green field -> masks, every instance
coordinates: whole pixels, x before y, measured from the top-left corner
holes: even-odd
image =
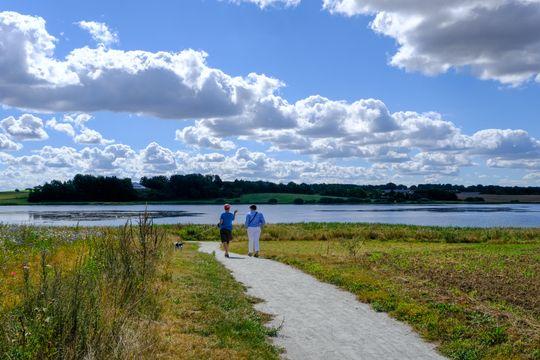
[[[387,312],[391,316],[408,323],[424,338],[437,344],[440,352],[453,359],[540,359],[540,229],[464,229],[385,225],[327,224],[297,224],[293,225],[270,225],[264,230],[261,255],[295,266],[325,282],[332,283],[356,295],[360,301],[368,303],[377,311]],[[244,232],[238,229],[232,251],[246,254],[247,249]]]
[[[270,199],[276,199],[278,204],[293,204],[295,199],[301,199],[306,203],[315,203],[320,200],[323,196],[319,195],[293,194],[283,193],[259,193],[255,194],[245,194],[238,198],[220,199],[196,200],[178,200],[156,201],[140,201],[120,203],[108,203],[111,204],[142,204],[146,203],[153,204],[221,204],[227,202],[237,204],[264,204],[268,203]],[[17,192],[13,191],[7,191],[5,192],[0,192],[0,205],[32,205],[28,201],[28,192],[26,191]],[[92,202],[87,202],[83,204],[102,204],[104,203]],[[334,199],[339,197],[330,197]],[[47,203],[39,203],[43,204]],[[76,203],[80,204],[84,203]]]
[[[0,205],[27,205],[28,203],[27,198],[28,200],[28,192],[26,191],[14,192],[16,191],[6,191],[4,192],[0,192]]]

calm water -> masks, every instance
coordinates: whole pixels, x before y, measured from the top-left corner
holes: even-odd
[[[326,222],[357,222],[450,226],[495,227],[499,226],[520,227],[540,227],[540,204],[470,205],[450,205],[261,205],[260,208],[269,223]],[[129,219],[137,219],[139,213],[145,209],[145,205],[123,205],[119,206],[101,205],[48,205],[38,206],[0,206],[0,223],[48,225],[79,225],[83,226],[122,225]],[[222,209],[220,205],[149,205],[148,209],[157,224],[183,223],[216,224]],[[240,223],[248,209],[246,204],[233,207],[239,209]]]

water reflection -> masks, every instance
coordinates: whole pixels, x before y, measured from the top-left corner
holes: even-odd
[[[422,212],[443,212],[448,213],[471,212],[478,212],[482,213],[489,212],[540,212],[540,210],[528,209],[529,208],[506,207],[501,206],[493,207],[472,206],[468,207],[461,206],[457,207],[447,206],[439,206],[433,207],[418,206],[414,207],[404,207],[372,209],[323,209],[318,211],[327,212],[349,212],[353,211],[360,212],[413,212],[417,211]]]
[[[97,210],[84,210],[80,211],[29,211],[28,214],[31,221],[93,221],[116,220],[125,220],[137,218],[144,213],[141,211],[119,210],[106,211],[106,210],[95,211]],[[190,217],[203,215],[200,213],[178,210],[176,211],[147,211],[149,217],[154,219],[184,217]]]

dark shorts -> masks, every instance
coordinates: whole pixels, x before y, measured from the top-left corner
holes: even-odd
[[[222,244],[223,243],[229,243],[231,240],[232,242],[232,231],[228,229],[220,229],[220,235]]]

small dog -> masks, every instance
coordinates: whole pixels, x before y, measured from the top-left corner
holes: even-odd
[[[184,245],[184,243],[180,241],[178,241],[174,243],[175,249],[178,250],[182,250]]]

